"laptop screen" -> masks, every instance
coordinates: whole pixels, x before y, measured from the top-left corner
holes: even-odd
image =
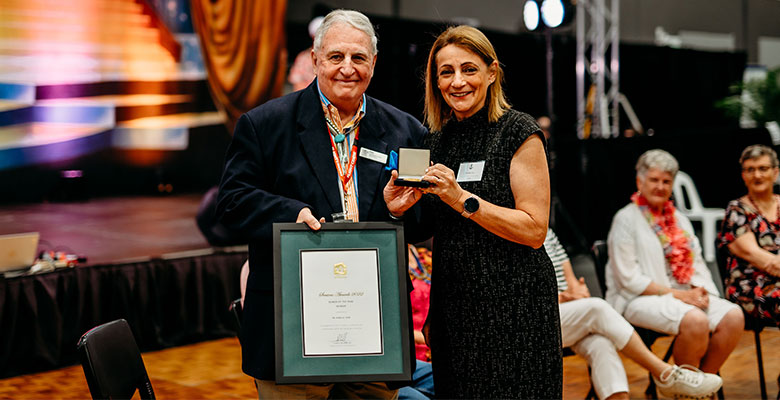
[[[22,233],[16,234],[0,235],[0,272],[11,271],[30,268],[35,261],[39,238],[39,232],[32,232],[28,233]]]

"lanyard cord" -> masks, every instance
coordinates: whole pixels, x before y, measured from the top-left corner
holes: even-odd
[[[359,133],[359,129],[355,129],[355,137],[352,143],[348,164],[347,160],[340,156],[340,154],[347,155],[347,153],[343,151],[339,151],[336,143],[329,127],[328,126],[330,140],[332,145],[332,151],[335,165],[345,194],[347,193],[347,184],[352,177],[356,165],[357,155],[357,142]],[[346,171],[343,170],[346,166]]]

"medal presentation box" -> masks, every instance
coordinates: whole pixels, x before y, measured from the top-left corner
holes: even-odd
[[[398,178],[393,182],[397,186],[422,187],[423,188],[429,187],[433,184],[421,179],[430,164],[430,149],[400,148],[398,159]]]
[[[275,223],[273,228],[276,383],[300,383],[395,381],[409,381],[412,374],[409,332],[406,253],[402,223],[360,222],[356,223],[323,223],[320,231],[312,231],[306,224],[290,223]]]

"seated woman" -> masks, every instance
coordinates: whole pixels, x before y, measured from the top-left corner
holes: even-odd
[[[727,250],[726,266],[729,273],[723,277],[726,283],[726,298],[740,305],[746,313],[756,318],[772,321],[776,325],[780,324],[780,257],[780,198],[773,193],[773,186],[780,173],[777,154],[769,147],[762,145],[754,145],[746,148],[740,158],[742,169],[742,178],[747,188],[747,194],[729,203],[718,239],[718,247]]]
[[[422,331],[428,312],[429,304],[432,266],[430,250],[424,247],[417,248],[413,245],[408,245],[408,271],[413,287],[410,297],[416,354],[416,368],[412,377],[412,385],[399,388],[398,400],[426,400],[434,397],[433,373],[430,355],[430,350],[427,345]]]
[[[568,256],[552,230],[548,230],[544,246],[554,265],[557,278],[562,340],[563,346],[572,348],[574,352],[584,357],[591,368],[591,379],[597,395],[600,399],[628,399],[628,384],[624,367],[617,351],[621,353],[649,371],[661,393],[671,397],[706,397],[715,393],[722,384],[722,379],[716,375],[679,367],[665,363],[647,348],[631,325],[603,299],[591,297],[583,278],[577,279],[574,274]]]
[[[701,253],[701,248],[689,220],[676,210],[670,199],[673,181],[678,169],[678,163],[672,155],[662,150],[650,150],[641,155],[636,166],[636,182],[638,191],[631,196],[631,202],[616,213],[607,238],[609,255],[606,271],[606,300],[633,325],[676,336],[673,352],[675,362],[679,365],[687,364],[715,374],[735,347],[743,331],[744,319],[741,310],[734,304],[720,297]]]

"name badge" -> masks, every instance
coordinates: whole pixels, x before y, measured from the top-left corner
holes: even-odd
[[[388,158],[387,154],[381,153],[364,147],[360,149],[359,156],[379,163],[384,164],[386,163]]]
[[[485,161],[469,162],[464,162],[460,164],[456,179],[457,182],[476,182],[481,181],[483,172],[484,171]]]

